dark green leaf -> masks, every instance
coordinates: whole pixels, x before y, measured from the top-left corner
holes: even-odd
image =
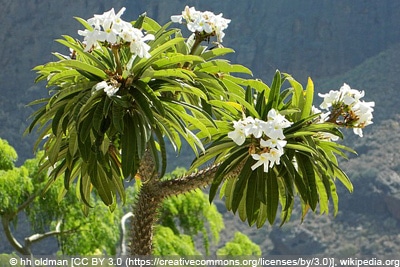
[[[258,215],[260,207],[260,201],[258,197],[259,189],[258,191],[257,171],[253,171],[249,178],[247,182],[246,203],[246,214],[249,225],[251,226],[256,222]]]
[[[270,169],[267,176],[266,184],[266,188],[267,188],[266,192],[267,204],[266,202],[267,210],[267,218],[271,226],[274,222],[276,217],[278,205],[279,203],[279,192],[277,179],[276,175],[273,171],[273,169]]]
[[[254,164],[254,160],[250,157],[248,157],[238,177],[238,181],[237,182],[233,193],[232,210],[235,214],[239,206],[241,200],[244,194],[244,191],[248,181],[253,171],[250,167]]]
[[[122,172],[125,178],[129,177],[130,175],[134,176],[138,169],[140,161],[138,153],[136,130],[133,119],[128,113],[124,117],[124,123],[125,125],[123,134],[121,134],[121,158]]]

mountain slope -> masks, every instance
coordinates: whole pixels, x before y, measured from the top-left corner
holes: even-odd
[[[194,6],[200,10],[211,10],[217,13],[222,12],[225,17],[232,19],[224,39],[224,45],[235,49],[236,53],[230,57],[232,61],[239,62],[251,68],[256,76],[269,83],[276,68],[292,74],[296,78],[304,82],[307,76],[318,78],[337,75],[351,69],[367,59],[400,42],[400,33],[397,22],[400,15],[400,2],[387,0],[377,1],[373,0],[357,1],[338,0],[334,1],[324,0],[318,1],[306,0],[301,2],[293,0],[275,1],[195,0],[148,1],[132,0],[128,1],[106,0],[93,1],[85,0],[70,1],[66,0],[49,1],[2,0],[2,9],[4,16],[0,16],[0,25],[3,33],[0,37],[0,64],[2,68],[0,75],[0,136],[8,140],[17,150],[20,156],[20,162],[32,156],[33,135],[22,139],[22,133],[27,124],[27,117],[33,110],[24,106],[31,101],[48,95],[42,84],[33,85],[35,74],[30,70],[35,66],[53,59],[51,51],[69,52],[53,41],[63,34],[77,36],[76,32],[80,26],[78,22],[74,21],[73,16],[88,18],[95,14],[99,14],[113,7],[118,10],[123,6],[128,7],[123,19],[136,19],[138,15],[146,11],[148,15],[164,23],[168,21],[170,15],[179,14],[186,4]]]

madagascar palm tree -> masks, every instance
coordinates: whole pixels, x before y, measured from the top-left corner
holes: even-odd
[[[332,137],[343,137],[338,127],[355,125],[354,120],[340,121],[349,111],[349,106],[334,104],[335,111],[322,118],[320,112],[314,113],[312,107],[314,90],[311,78],[305,89],[289,75],[276,72],[271,86],[251,77],[251,71],[242,65],[232,64],[221,57],[234,51],[222,46],[223,31],[230,21],[209,12],[200,12],[187,7],[181,15],[171,17],[174,22],[186,22],[193,35],[185,40],[179,29],[171,27],[171,23],[162,26],[144,14],[130,24],[120,18],[124,9],[115,14],[114,9],[88,20],[78,19],[86,29],[79,32],[84,38],[84,42],[65,36],[57,41],[73,51],[69,56],[55,53],[57,60],[35,68],[38,74],[37,81],[46,81],[51,96],[31,103],[43,105],[32,115],[33,121],[28,129],[29,133],[36,127],[40,133],[36,146],[42,145],[45,151],[42,168],[51,170],[48,186],[61,177],[67,190],[74,181],[79,185],[78,196],[85,205],[83,211],[88,212],[91,205],[90,195],[96,192],[112,211],[118,200],[125,201],[124,179],[135,179],[143,185],[134,206],[130,248],[133,255],[150,255],[152,250],[152,229],[157,219],[157,211],[163,199],[211,184],[211,201],[220,186],[228,209],[239,213],[240,218],[260,227],[267,221],[274,223],[280,202],[282,224],[289,219],[296,194],[300,198],[304,215],[310,209],[316,212],[318,204],[321,213],[327,213],[329,201],[333,202],[336,214],[338,200],[335,184],[337,178],[351,191],[351,182],[338,165],[336,155],[345,156],[343,150],[353,151],[334,142]],[[184,141],[197,153],[191,169],[186,176],[167,180],[163,179],[167,164],[167,143],[179,153]],[[211,42],[215,35],[218,42]],[[240,72],[240,77],[233,75]]]

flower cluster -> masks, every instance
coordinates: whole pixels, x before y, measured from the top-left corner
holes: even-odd
[[[181,15],[177,15],[171,16],[171,21],[177,23],[182,23],[183,20],[185,20],[187,24],[187,28],[192,32],[204,32],[208,34],[214,34],[217,36],[218,42],[222,42],[222,40],[225,34],[223,31],[227,28],[229,23],[231,20],[223,18],[222,13],[216,16],[213,12],[207,11],[203,12],[197,11],[194,7],[190,7],[190,9],[187,5]]]
[[[365,95],[364,91],[353,89],[345,83],[339,90],[332,90],[326,94],[317,94],[324,99],[323,102],[319,107],[326,110],[332,109],[333,110],[321,115],[324,120],[331,121],[347,127],[352,127],[355,134],[359,135],[361,137],[363,136],[362,129],[366,126],[372,124],[374,102],[367,102],[360,100]]]
[[[131,23],[124,21],[120,18],[125,10],[124,6],[116,15],[113,8],[101,15],[94,15],[94,17],[87,20],[87,22],[94,28],[92,29],[79,30],[78,34],[84,37],[84,42],[86,45],[85,50],[86,52],[94,48],[98,47],[99,42],[106,42],[113,45],[120,44],[129,43],[131,53],[142,58],[149,58],[150,56],[149,52],[150,46],[145,43],[145,41],[154,40],[154,36],[150,34],[144,35],[142,31],[134,27]]]
[[[284,140],[285,138],[283,131],[284,128],[290,127],[292,123],[286,119],[283,115],[279,114],[275,109],[271,109],[268,113],[267,118],[267,122],[256,118],[248,117],[242,120],[235,121],[233,126],[234,130],[228,133],[228,137],[232,139],[237,145],[242,145],[248,137],[254,137],[257,141],[257,147],[251,150],[253,151],[251,155],[253,159],[257,161],[251,168],[254,170],[263,165],[264,172],[268,172],[269,168],[272,168],[275,164],[280,165],[280,158],[283,154],[287,141]]]

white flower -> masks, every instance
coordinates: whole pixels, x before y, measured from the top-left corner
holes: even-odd
[[[90,31],[86,29],[84,31],[80,30],[78,32],[79,35],[84,36],[84,42],[86,46],[85,47],[84,51],[87,52],[91,49],[93,48],[97,48],[98,46],[98,41],[100,37],[100,32],[97,30]]]
[[[235,121],[234,124],[234,131],[232,131],[228,133],[228,137],[232,139],[236,144],[240,146],[241,145],[245,142],[246,136],[245,131],[245,127],[246,125],[241,121]]]
[[[78,31],[78,35],[84,36],[84,43],[86,43],[85,51],[87,51],[98,46],[98,42],[107,42],[111,44],[129,43],[130,50],[133,54],[143,58],[148,58],[152,55],[149,54],[150,46],[144,42],[146,41],[155,39],[154,35],[148,34],[144,35],[142,31],[133,27],[132,24],[121,19],[121,15],[125,12],[124,6],[116,15],[114,9],[109,10],[101,15],[96,15],[87,21],[93,28],[93,30]]]
[[[283,131],[283,129],[279,123],[274,121],[269,121],[267,122],[267,126],[265,132],[265,133],[269,138],[278,139],[284,139],[285,137]]]
[[[214,30],[216,35],[219,42],[222,42],[222,40],[225,35],[226,34],[222,31],[225,30],[227,27],[231,20],[223,18],[222,15],[223,15],[222,13],[218,15],[215,15],[210,19],[211,23],[212,26],[213,24],[213,30]]]
[[[263,165],[264,171],[264,172],[268,172],[268,170],[270,162],[270,157],[269,153],[264,153],[260,154],[251,154],[252,158],[255,160],[257,160],[257,162],[251,166],[251,169],[254,170],[259,167]]]
[[[247,136],[252,135],[256,138],[260,138],[266,129],[267,125],[267,123],[261,120],[256,118],[254,119],[250,117],[248,117],[245,121],[246,125],[245,128],[245,132]]]
[[[92,25],[95,30],[99,31],[99,37],[98,41],[106,41],[110,43],[117,43],[117,37],[121,30],[122,24],[123,26],[125,22],[120,18],[126,9],[124,6],[116,15],[113,7],[110,11],[105,12],[101,15],[94,15],[94,17],[88,20],[88,23]]]
[[[373,117],[372,113],[374,109],[372,108],[375,106],[375,102],[370,102],[358,101],[353,107],[352,111],[353,111],[357,118],[357,120],[354,125],[353,132],[363,138],[363,134],[362,129],[367,126],[373,123],[372,121]]]
[[[329,107],[331,107],[333,103],[337,102],[340,95],[340,92],[338,91],[330,90],[329,93],[325,94],[323,94],[319,93],[318,95],[323,98],[324,98],[323,102],[320,106],[321,109],[329,109]]]
[[[266,152],[259,154],[251,154],[252,158],[258,161],[250,167],[252,168],[250,169],[254,170],[259,167],[263,165],[263,168],[264,172],[268,172],[269,168],[272,168],[275,164],[278,165],[280,164],[280,158],[283,154],[283,150],[276,148],[272,148],[268,151],[270,152]]]
[[[274,138],[271,138],[267,140],[261,139],[260,142],[260,146],[264,148],[277,148],[283,150],[283,147],[285,147],[288,141]]]
[[[102,90],[110,97],[116,94],[119,89],[119,88],[112,85],[110,85],[105,81],[103,81],[98,83],[92,88],[97,91],[100,90]]]
[[[227,28],[231,20],[222,17],[223,14],[216,15],[212,12],[208,11],[203,12],[197,11],[194,7],[190,7],[190,9],[187,5],[180,15],[175,15],[171,16],[171,21],[173,22],[182,24],[184,19],[186,21],[187,27],[191,32],[205,32],[209,34],[214,32],[217,38],[220,43],[225,35],[223,31]]]
[[[290,127],[292,124],[292,122],[288,121],[284,116],[278,113],[275,109],[271,109],[267,114],[268,122],[272,121],[274,124],[279,125],[279,127],[283,129],[284,128]]]
[[[283,129],[291,126],[292,123],[286,119],[283,115],[279,114],[275,109],[271,109],[268,113],[267,116],[268,120],[265,129],[264,133],[269,137],[273,139],[284,139],[285,137],[283,133]]]
[[[364,91],[360,91],[356,89],[352,89],[348,84],[344,83],[342,87],[341,87],[338,92],[337,90],[332,90],[328,92],[330,93],[324,94],[318,94],[319,96],[324,98],[323,103],[319,106],[324,109],[328,109],[330,107],[335,103],[343,103],[348,106],[358,102],[360,98],[364,96],[365,92]]]
[[[319,96],[324,98],[323,102],[320,106],[321,108],[328,109],[334,104],[338,104],[336,110],[332,111],[337,117],[342,116],[343,118],[342,124],[353,128],[354,133],[361,137],[363,136],[362,129],[366,126],[372,124],[374,102],[366,102],[359,100],[365,95],[365,91],[360,91],[356,89],[352,89],[348,84],[344,83],[342,87],[337,91],[331,91],[327,94],[319,94]],[[321,122],[326,121],[329,115],[330,117],[331,111],[325,114],[321,114]],[[328,138],[332,137],[331,140],[334,140],[338,137],[333,137],[327,134],[322,135]]]
[[[130,43],[130,49],[131,53],[135,54],[140,57],[143,58],[150,58],[151,56],[149,52],[148,52],[150,49],[151,47],[144,41],[150,40],[154,40],[154,35],[148,34],[147,35],[143,37],[138,35],[134,36],[131,37],[133,37]],[[138,31],[141,33],[139,29]]]
[[[189,22],[193,20],[200,15],[201,12],[197,11],[196,11],[194,7],[190,7],[190,9],[187,5],[181,15],[175,15],[171,16],[171,21],[177,23],[182,23],[183,18],[184,19]]]
[[[359,136],[359,137],[363,137],[363,133],[362,128],[353,128],[354,135],[355,134]]]
[[[354,103],[359,101],[359,99],[363,97],[365,93],[363,92],[365,91],[361,91],[354,89],[352,89],[348,84],[344,83],[342,87],[340,89],[340,100],[346,105],[350,105]]]
[[[264,121],[257,118],[247,117],[245,119],[233,122],[234,130],[228,133],[228,137],[232,139],[239,146],[243,144],[247,138],[251,136],[254,138],[259,139],[258,149],[255,149],[262,152],[258,153],[250,154],[257,162],[251,166],[252,170],[253,170],[263,165],[264,172],[268,172],[268,169],[280,164],[280,158],[284,153],[284,147],[286,146],[287,142],[283,133],[283,129],[289,127],[292,123],[286,119],[283,115],[279,114],[275,109],[272,109],[268,112],[267,121]]]
[[[271,148],[269,152],[270,162],[269,168],[270,167],[272,168],[275,164],[278,165],[280,164],[280,159],[284,152],[283,149],[273,148]]]
[[[321,110],[317,108],[313,105],[312,106],[311,113],[314,114],[322,113],[321,112]]]

